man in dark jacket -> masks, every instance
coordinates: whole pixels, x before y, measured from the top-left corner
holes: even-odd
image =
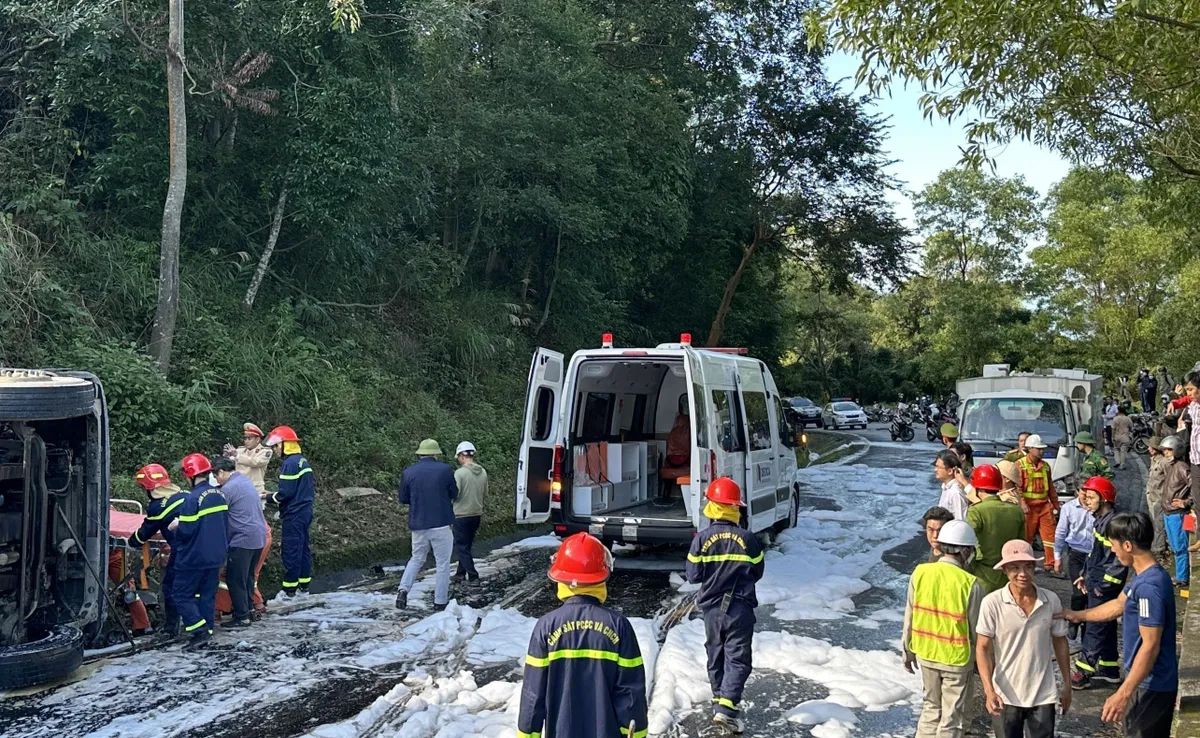
[[[1082,503],[1094,516],[1093,545],[1086,561],[1084,573],[1073,585],[1086,590],[1089,609],[1114,600],[1121,594],[1127,577],[1127,569],[1117,558],[1107,536],[1108,525],[1115,515],[1114,504],[1117,490],[1112,482],[1103,477],[1095,476],[1086,481],[1083,486]],[[1089,689],[1094,680],[1118,685],[1121,680],[1116,626],[1114,622],[1089,623],[1083,634],[1083,648],[1075,663],[1076,668],[1072,676],[1072,689]]]
[[[271,448],[282,445],[282,449],[278,490],[271,498],[278,506],[282,529],[281,544],[281,555],[284,572],[282,586],[283,593],[289,597],[308,592],[312,574],[312,563],[309,537],[315,497],[315,482],[312,468],[303,455],[296,432],[288,426],[278,426],[268,436],[264,444]]]
[[[412,538],[412,555],[404,571],[395,602],[397,609],[406,609],[408,595],[432,548],[436,566],[434,610],[444,610],[448,602],[451,558],[454,540],[452,530],[455,520],[453,504],[458,495],[458,487],[451,466],[438,460],[441,450],[437,440],[427,439],[420,443],[417,453],[419,460],[403,471],[398,495],[400,504],[409,506],[408,522]]]
[[[1184,518],[1193,506],[1190,480],[1191,472],[1186,458],[1179,455],[1183,445],[1178,436],[1169,436],[1161,441],[1161,448],[1164,456],[1162,496],[1160,510],[1166,535],[1175,560],[1175,586],[1187,587],[1190,581],[1189,540],[1184,525]]]
[[[210,642],[216,621],[215,602],[220,570],[227,553],[226,517],[228,505],[211,475],[211,464],[208,457],[195,453],[183,458],[181,466],[193,488],[186,496],[175,521],[173,560],[175,570],[174,597],[185,631],[192,636],[185,649],[192,650]]]
[[[743,732],[744,724],[740,717],[740,701],[745,684],[752,670],[752,641],[757,603],[755,584],[764,574],[764,554],[756,536],[739,525],[742,501],[740,488],[732,479],[724,477],[713,481],[706,492],[708,500],[703,514],[712,522],[693,539],[687,559],[686,573],[689,582],[702,585],[695,600],[704,617],[706,636],[707,666],[713,697],[714,723],[738,733]]]
[[[181,488],[172,483],[165,468],[154,462],[138,470],[135,477],[136,482],[146,490],[150,500],[143,523],[129,540],[136,547],[142,547],[156,535],[160,535],[170,549],[169,557],[162,573],[163,633],[172,638],[178,635],[180,617],[174,601],[175,561],[175,533],[173,523],[179,514],[187,495]]]
[[[544,735],[556,738],[643,738],[647,735],[648,723],[645,669],[636,634],[627,618],[604,605],[607,595],[606,582],[612,570],[612,556],[598,539],[581,532],[564,539],[549,569],[549,578],[557,584],[557,596],[564,604],[538,619],[528,645],[517,725],[517,738],[537,738]]]

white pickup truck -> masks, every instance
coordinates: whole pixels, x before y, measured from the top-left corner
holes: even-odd
[[[1031,372],[1012,372],[1007,364],[985,365],[982,377],[958,380],[957,393],[959,397],[960,437],[972,445],[976,463],[993,463],[1017,446],[1017,436],[1022,432],[1038,433],[1048,445],[1045,456],[1055,481],[1066,480],[1068,488],[1073,481],[1082,459],[1074,444],[1076,433],[1087,429],[1103,444],[1102,391],[1103,377],[1078,369],[1038,369]]]

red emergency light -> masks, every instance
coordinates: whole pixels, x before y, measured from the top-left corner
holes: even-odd
[[[613,348],[613,333],[602,333],[602,348],[609,349]]]
[[[680,343],[685,346],[691,346],[692,340],[692,335],[689,333],[681,333],[680,338]]]

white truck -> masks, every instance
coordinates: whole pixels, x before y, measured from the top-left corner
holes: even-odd
[[[1079,431],[1089,430],[1103,445],[1102,389],[1103,377],[1078,369],[1037,369],[1031,372],[1012,372],[1007,364],[984,365],[983,376],[957,381],[957,393],[960,399],[960,438],[973,446],[976,463],[994,463],[1017,445],[1017,435],[1022,432],[1038,433],[1048,445],[1044,459],[1051,465],[1052,478],[1056,481],[1064,480],[1068,487],[1072,484],[1083,457],[1075,447],[1075,436]]]
[[[702,515],[704,490],[712,479],[725,475],[737,481],[748,503],[746,525],[754,533],[795,526],[798,510],[796,434],[785,415],[780,394],[766,365],[741,350],[692,348],[687,333],[677,342],[650,348],[613,348],[611,333],[603,335],[601,348],[577,351],[568,361],[561,353],[539,348],[534,356],[527,385],[526,412],[518,464],[514,513],[517,524],[551,523],[559,537],[586,530],[607,543],[642,544],[687,544],[709,521]]]

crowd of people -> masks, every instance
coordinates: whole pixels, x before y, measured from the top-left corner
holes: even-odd
[[[1062,504],[1044,454],[1047,446],[1037,434],[1020,433],[1017,446],[996,465],[975,466],[970,446],[959,441],[953,424],[941,427],[944,449],[934,459],[934,474],[942,485],[939,503],[921,518],[930,547],[929,561],[918,566],[910,580],[902,637],[906,669],[921,669],[925,697],[917,732],[918,737],[959,738],[969,722],[976,674],[997,738],[1053,736],[1056,716],[1069,710],[1073,692],[1103,684],[1117,686],[1102,708],[1102,720],[1123,723],[1126,736],[1169,737],[1177,692],[1175,596],[1190,583],[1189,530],[1194,530],[1193,501],[1200,490],[1200,372],[1192,372],[1177,389],[1178,399],[1166,401],[1165,436],[1152,438],[1145,496],[1149,512],[1119,511],[1114,471],[1128,464],[1129,438],[1126,408],[1115,406],[1105,414],[1116,462],[1111,467],[1092,433],[1083,430],[1074,437],[1080,456],[1075,498]],[[1064,608],[1057,594],[1034,581],[1038,565],[1049,576],[1070,579],[1070,608]]]
[[[167,546],[162,574],[162,633],[170,639],[186,633],[188,650],[200,648],[212,640],[217,625],[227,629],[247,628],[266,612],[266,603],[258,587],[258,577],[272,545],[272,532],[264,514],[268,503],[276,507],[281,531],[280,557],[283,569],[280,591],[284,599],[308,594],[312,580],[312,556],[309,538],[315,498],[314,470],[303,454],[298,434],[290,426],[280,426],[266,434],[254,423],[245,423],[241,446],[226,445],[218,457],[195,452],[184,457],[179,465],[188,489],[175,485],[166,466],[150,462],[135,473],[135,481],[151,498],[142,524],[127,541],[118,542],[116,549],[144,546],[159,538]],[[442,452],[436,440],[423,440],[417,451],[418,461],[403,472],[398,501],[408,507],[413,553],[401,582],[395,605],[407,607],[407,594],[432,547],[437,565],[435,609],[444,609],[448,601],[451,553],[458,552],[458,579],[468,582],[479,581],[471,550],[481,522],[488,483],[486,471],[475,461],[476,447],[467,441],[457,447],[458,470],[438,460]],[[143,607],[129,603],[137,636],[153,632]],[[267,491],[266,470],[277,453],[279,460],[277,491]]]
[[[1200,480],[1200,373],[1191,373],[1181,389],[1188,402],[1173,404],[1172,434],[1150,441],[1150,472],[1145,493],[1150,513],[1118,511],[1114,471],[1091,432],[1078,432],[1074,438],[1081,460],[1074,499],[1061,503],[1040,435],[1022,432],[1015,448],[996,464],[975,465],[972,449],[949,422],[940,428],[944,446],[932,463],[941,488],[939,502],[921,518],[931,552],[910,579],[902,628],[903,666],[921,671],[923,695],[917,738],[961,738],[980,689],[997,738],[1047,738],[1054,735],[1056,718],[1071,708],[1072,692],[1103,684],[1118,686],[1102,707],[1102,720],[1123,723],[1126,736],[1168,738],[1179,684],[1176,657],[1175,587],[1186,587],[1190,577],[1186,524]],[[308,533],[312,518],[314,477],[294,431],[284,425],[267,434],[247,423],[242,444],[213,459],[190,453],[180,465],[190,490],[180,489],[161,464],[148,464],[135,477],[151,498],[145,522],[129,542],[137,546],[160,534],[172,550],[163,580],[167,633],[188,632],[192,649],[211,640],[217,619],[221,576],[228,590],[230,619],[222,627],[247,628],[255,617],[257,576],[271,539],[263,512],[266,499],[279,506],[284,597],[307,593],[313,572]],[[531,738],[544,734],[645,736],[647,729],[646,680],[641,652],[629,620],[605,604],[614,560],[605,544],[585,532],[564,539],[548,570],[562,605],[536,621],[525,660],[517,736]],[[714,723],[733,733],[742,733],[741,696],[751,672],[757,583],[764,573],[764,552],[757,538],[742,526],[745,501],[735,481],[721,477],[708,486],[703,514],[709,522],[694,538],[686,560],[687,581],[699,584],[696,606],[704,620]],[[413,550],[397,591],[396,606],[401,609],[430,552],[435,556],[434,609],[445,609],[449,597],[451,557],[458,554],[458,581],[478,581],[472,549],[489,483],[471,442],[456,448],[457,469],[444,462],[438,441],[426,439],[401,477],[397,499],[407,507]],[[1035,578],[1039,566],[1048,576],[1066,576],[1071,582],[1070,608]],[[278,492],[267,493],[264,474],[276,450],[280,451]],[[1121,439],[1118,408],[1112,437]],[[1163,567],[1172,556],[1175,579]]]

